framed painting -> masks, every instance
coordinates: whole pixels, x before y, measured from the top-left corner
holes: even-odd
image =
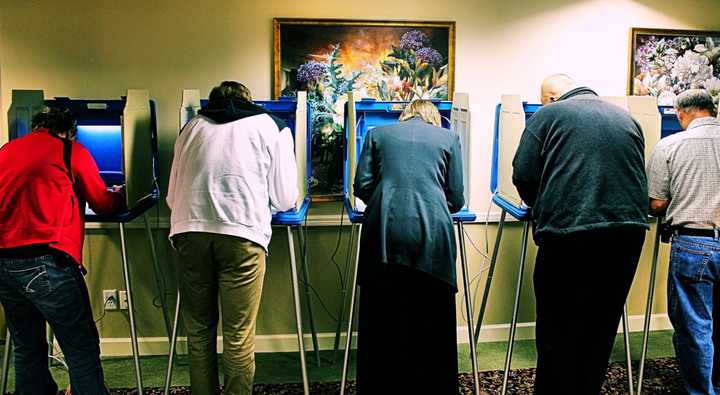
[[[628,92],[633,95],[649,95],[656,96],[660,105],[672,105],[677,94],[688,89],[706,88],[718,103],[720,96],[720,32],[633,28],[631,34]]]
[[[274,23],[274,97],[293,96],[299,91],[308,91],[308,99],[313,111],[312,150],[312,190],[315,201],[342,199],[344,106],[348,91],[355,91],[357,98],[371,98],[382,101],[409,101],[422,98],[428,99],[451,100],[454,88],[455,22],[366,21],[360,20],[299,19],[275,18]]]

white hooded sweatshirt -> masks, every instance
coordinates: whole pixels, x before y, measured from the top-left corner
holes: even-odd
[[[253,241],[267,250],[270,241],[272,211],[285,211],[293,208],[298,195],[296,166],[292,134],[282,121],[249,103],[244,103],[247,107],[229,116],[198,115],[184,127],[176,141],[167,197],[166,201],[171,211],[171,223],[170,236],[188,232],[203,232],[230,235]]]

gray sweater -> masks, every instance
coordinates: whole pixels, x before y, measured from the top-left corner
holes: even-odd
[[[357,169],[354,185],[355,195],[367,204],[361,242],[359,282],[366,284],[381,275],[386,264],[404,265],[429,274],[447,283],[456,289],[456,248],[455,237],[450,213],[459,211],[464,206],[462,160],[458,135],[445,129],[435,127],[416,118],[405,122],[376,128],[366,136]]]
[[[543,237],[552,234],[558,235],[590,230],[621,226],[647,227],[648,199],[646,175],[644,168],[644,139],[640,126],[628,112],[617,106],[603,101],[589,88],[578,88],[565,94],[556,102],[543,107],[529,119],[513,162],[513,181],[521,197],[532,209],[534,224],[534,236],[537,243],[541,244]]]

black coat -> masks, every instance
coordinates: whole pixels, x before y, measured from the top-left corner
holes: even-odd
[[[375,128],[366,136],[358,165],[354,183],[355,195],[367,204],[361,240],[359,282],[363,284],[376,279],[385,264],[404,265],[429,274],[456,287],[456,242],[450,213],[459,211],[464,206],[462,162],[459,136],[453,132],[427,124],[417,117],[406,122]]]
[[[513,162],[513,181],[522,199],[531,206],[535,226],[534,235],[536,242],[541,243],[544,236],[565,234],[621,226],[647,227],[648,194],[644,163],[644,138],[640,126],[625,109],[603,101],[589,88],[578,88],[565,94],[556,102],[543,107],[530,118],[524,131]]]

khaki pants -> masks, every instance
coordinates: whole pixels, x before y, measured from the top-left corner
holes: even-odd
[[[218,319],[218,293],[222,312],[224,395],[248,395],[252,393],[255,364],[254,356],[256,320],[261,298],[266,260],[265,250],[260,246],[248,240],[231,236],[207,233],[186,233],[175,236],[174,242],[180,257],[179,273],[182,315],[188,341],[191,387],[193,395],[214,395],[220,393],[216,342]]]

